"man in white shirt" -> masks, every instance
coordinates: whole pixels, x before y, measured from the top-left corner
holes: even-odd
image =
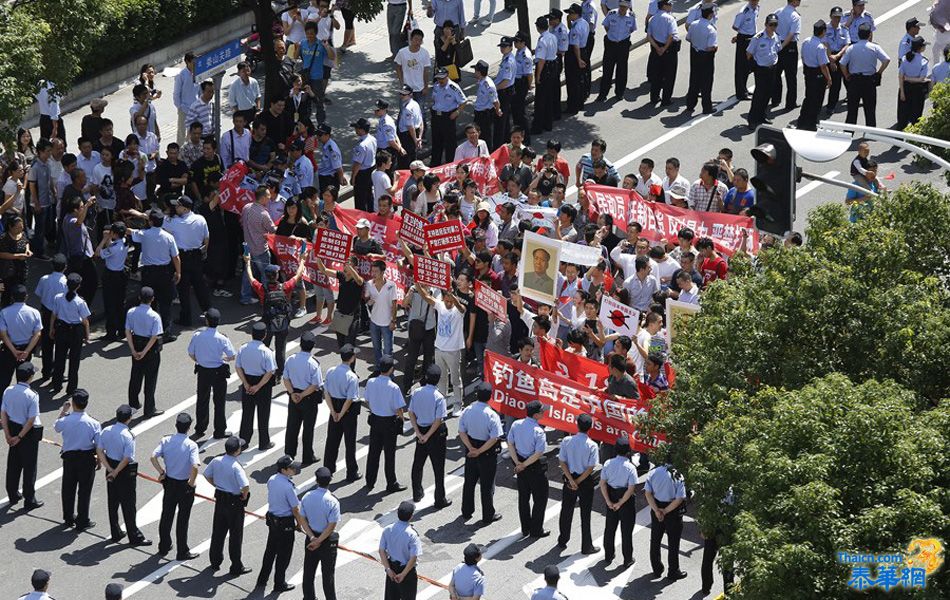
[[[662,181],[662,185],[664,192],[668,192],[674,183],[680,182],[684,188],[688,190],[690,186],[690,181],[680,174],[680,160],[674,157],[666,159],[665,170],[665,176]]]
[[[199,88],[194,72],[195,66],[195,56],[193,52],[187,52],[184,56],[184,66],[175,78],[173,97],[173,103],[178,111],[177,142],[180,146],[184,145],[186,136],[186,114],[198,96]]]
[[[46,81],[41,81],[37,95],[37,99],[40,116],[40,138],[50,140],[57,138],[65,142],[66,136],[59,103],[59,95],[56,91],[54,83]]]
[[[471,122],[465,129],[466,141],[462,142],[457,148],[454,157],[455,162],[466,159],[484,156],[485,157],[489,156],[489,151],[486,142],[480,139],[480,127],[476,124]]]
[[[450,415],[455,415],[462,408],[462,390],[461,369],[462,357],[465,350],[464,325],[465,310],[450,291],[444,292],[440,298],[435,298],[425,289],[417,284],[416,289],[438,314],[435,344],[435,364],[440,367],[442,374],[438,387],[443,396],[448,396],[448,386],[451,381],[453,394],[446,407]]]
[[[77,166],[86,173],[88,179],[91,180],[95,166],[101,163],[101,157],[99,152],[94,151],[92,141],[84,138],[80,138],[79,143],[79,153],[77,156]]]
[[[129,107],[130,121],[134,132],[136,119],[140,116],[144,116],[147,123],[147,131],[154,133],[160,142],[161,135],[158,123],[157,112],[152,101],[149,88],[144,84],[137,84],[133,89],[134,103]]]
[[[241,112],[235,112],[232,117],[233,127],[231,130],[222,134],[219,146],[219,153],[225,168],[229,168],[239,159],[246,162],[249,158],[249,152],[252,133],[245,128],[245,114]]]
[[[149,130],[146,116],[142,115],[135,117],[135,129],[133,132],[139,142],[139,150],[146,155],[145,174],[145,187],[148,201],[154,200],[155,180],[155,171],[156,171],[160,145],[159,140],[155,133]]]
[[[370,331],[374,354],[374,371],[383,356],[392,356],[393,333],[396,326],[397,291],[394,283],[385,279],[386,265],[383,260],[375,260],[371,266],[371,279],[364,284],[364,299],[369,310],[370,322]]]
[[[261,94],[259,82],[251,76],[251,70],[246,62],[242,62],[237,65],[238,73],[238,78],[234,80],[229,89],[228,100],[234,114],[243,114],[245,121],[245,125],[252,123],[257,113],[261,108]]]
[[[429,83],[431,77],[431,57],[427,50],[421,47],[424,35],[421,30],[413,30],[410,36],[409,45],[399,50],[394,60],[397,77],[402,84],[410,86],[415,94],[421,92],[425,95],[428,91]]]
[[[639,180],[635,189],[643,198],[647,198],[651,186],[656,185],[662,185],[662,180],[655,174],[654,170],[655,164],[653,160],[649,158],[643,158],[638,168],[639,176]]]
[[[206,80],[200,83],[200,95],[191,104],[188,108],[185,120],[188,124],[198,122],[202,124],[202,136],[214,135],[212,117],[213,109],[214,83],[210,80]]]

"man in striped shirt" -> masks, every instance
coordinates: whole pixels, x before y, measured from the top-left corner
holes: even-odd
[[[185,118],[185,123],[193,123],[197,122],[201,123],[203,128],[202,137],[214,134],[212,122],[214,87],[214,83],[210,80],[205,80],[200,85],[200,90],[198,98],[189,106]]]
[[[689,208],[696,211],[713,212],[722,212],[724,198],[728,190],[724,184],[718,180],[719,165],[713,162],[708,162],[701,168],[700,178],[694,182],[689,191],[687,199]]]
[[[620,180],[616,169],[611,162],[606,159],[605,154],[607,143],[602,139],[595,139],[591,145],[591,152],[582,156],[575,167],[575,185],[581,186],[584,181],[592,177],[594,173],[594,169],[593,165],[595,161],[602,161],[606,164],[607,175],[615,177]]]

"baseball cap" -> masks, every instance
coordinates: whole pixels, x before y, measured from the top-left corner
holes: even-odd
[[[276,463],[276,467],[280,470],[291,468],[295,471],[299,472],[301,467],[300,463],[295,461],[291,456],[287,455],[283,455],[278,459]]]
[[[252,325],[252,332],[266,332],[267,328],[266,324],[260,321],[256,322]]]
[[[866,4],[866,1],[864,0],[852,0],[852,4],[855,5],[862,5]]]
[[[81,283],[82,279],[82,277],[77,273],[70,273],[67,277],[67,282],[70,283],[76,284]]]
[[[368,131],[370,128],[370,124],[367,119],[362,117],[351,123],[350,124],[351,127],[362,129]]]
[[[107,600],[121,599],[123,592],[124,587],[120,584],[114,582],[108,584],[105,589],[105,596]]]
[[[184,206],[188,208],[192,208],[194,206],[194,202],[190,196],[186,195],[182,195],[178,197],[171,200],[170,204],[174,206]]]
[[[675,182],[669,187],[668,193],[671,198],[681,199],[685,199],[688,195],[688,189],[684,183],[680,182]]]
[[[415,160],[410,163],[409,168],[410,171],[420,170],[427,171],[428,169],[424,162],[420,160]]]
[[[220,311],[214,307],[208,309],[205,313],[205,317],[212,321],[220,321],[221,315]]]
[[[512,38],[507,36],[503,36],[500,41],[498,45],[498,47],[509,47],[513,45],[513,40]]]
[[[61,253],[58,253],[53,256],[51,261],[54,268],[61,268],[66,266],[67,260],[65,256]]]
[[[327,466],[321,466],[316,470],[315,475],[316,480],[319,485],[324,484],[328,484],[332,479],[333,474]]]
[[[134,411],[128,404],[123,404],[116,408],[116,419],[119,421],[124,421],[132,417]]]
[[[630,7],[631,5],[631,1],[629,0],[619,0],[618,6],[625,6]]]
[[[365,218],[360,218],[356,223],[356,228],[370,228],[371,226],[369,220]]]
[[[484,60],[480,60],[475,64],[474,68],[484,74],[488,73],[489,64]]]

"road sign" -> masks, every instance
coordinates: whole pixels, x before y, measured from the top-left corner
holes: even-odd
[[[237,64],[241,59],[241,39],[237,38],[204,54],[195,59],[195,76],[205,78],[218,74]]]

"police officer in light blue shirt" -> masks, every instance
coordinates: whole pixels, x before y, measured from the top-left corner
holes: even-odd
[[[843,9],[838,6],[834,6],[829,13],[830,22],[827,27],[825,35],[822,40],[829,53],[829,69],[832,79],[832,84],[828,92],[828,99],[826,105],[826,116],[831,116],[837,107],[843,79],[839,63],[846,49],[851,42],[849,30],[842,23]]]
[[[738,100],[744,100],[748,98],[747,80],[751,69],[746,53],[749,43],[756,32],[756,23],[759,12],[759,0],[749,0],[740,12],[736,15],[732,27],[735,32],[733,39],[736,47],[734,70],[735,80],[735,93]]]
[[[358,398],[359,380],[353,369],[355,362],[355,349],[351,344],[344,344],[340,350],[341,363],[327,371],[325,381],[325,401],[330,412],[323,463],[332,473],[336,473],[336,464],[341,441],[345,441],[346,446],[345,455],[348,482],[356,481],[360,476],[356,456],[356,437],[358,421],[361,405]]]
[[[718,17],[718,5],[716,4],[716,0],[700,0],[690,7],[690,8],[687,12],[685,23],[687,28],[694,22],[700,19],[703,7],[711,7],[713,11],[712,15],[708,18],[714,27],[717,23]]]
[[[67,292],[65,271],[67,264],[66,256],[58,253],[51,259],[52,272],[41,277],[33,293],[41,300],[40,311],[43,321],[43,333],[41,338],[42,360],[42,376],[45,380],[52,374],[53,366],[54,341],[49,334],[54,298],[60,294]]]
[[[843,20],[844,26],[848,28],[850,37],[852,43],[856,42],[860,39],[859,30],[862,25],[866,25],[869,29],[871,33],[869,40],[873,38],[873,33],[876,29],[873,16],[865,10],[866,0],[852,0],[852,10],[847,14]]]
[[[890,58],[879,45],[869,41],[872,33],[871,27],[863,23],[858,29],[858,41],[847,48],[840,62],[842,73],[848,87],[848,104],[847,123],[857,123],[858,106],[863,104],[866,126],[876,127],[876,113],[877,87],[880,82],[881,75],[890,63]]]
[[[195,372],[197,376],[197,394],[196,411],[197,415],[196,434],[203,435],[209,424],[210,405],[213,395],[214,412],[213,435],[214,439],[223,439],[231,435],[226,430],[225,402],[227,391],[227,380],[230,375],[230,369],[226,363],[232,361],[236,354],[233,346],[228,337],[216,330],[220,320],[220,312],[214,308],[209,308],[205,315],[207,327],[193,334],[188,347],[188,354],[195,363]]]
[[[70,273],[67,278],[67,293],[55,296],[50,333],[55,342],[54,349],[55,357],[51,386],[51,390],[54,395],[60,392],[68,361],[69,363],[66,390],[68,395],[78,388],[78,377],[83,343],[89,341],[89,318],[91,312],[86,302],[78,293],[83,281],[79,273]]]
[[[681,45],[675,18],[671,15],[672,7],[670,0],[658,0],[657,4],[658,12],[648,21],[646,33],[650,48],[650,54],[647,67],[647,78],[650,83],[650,101],[651,105],[669,106],[672,102],[672,95],[678,64],[678,55]]]
[[[170,332],[170,310],[173,294],[173,288],[181,279],[181,261],[177,244],[173,236],[162,228],[165,217],[161,211],[152,209],[149,213],[150,228],[143,230],[130,230],[132,240],[141,244],[142,250],[140,260],[142,285],[150,287],[154,290],[159,312],[162,318],[163,327],[166,332]],[[171,337],[166,335],[167,341]]]
[[[177,511],[176,541],[177,547],[176,560],[188,560],[199,556],[190,551],[188,544],[188,529],[199,463],[199,452],[197,444],[187,436],[192,423],[192,417],[187,413],[180,413],[176,418],[176,434],[164,437],[154,451],[150,459],[153,466],[158,472],[163,486],[162,512],[159,525],[160,537],[158,552],[162,556],[168,553],[172,547],[171,532],[172,523]],[[163,459],[164,465],[158,459]]]
[[[27,288],[22,284],[16,284],[11,291],[12,304],[0,310],[0,339],[2,339],[2,348],[0,348],[0,389],[6,388],[10,383],[17,365],[30,360],[33,350],[39,342],[42,334],[42,317],[39,311],[25,303],[27,296]]]
[[[530,144],[529,125],[525,112],[527,92],[533,83],[534,68],[535,69],[533,53],[528,46],[528,37],[527,32],[517,32],[513,39],[515,49],[516,69],[515,89],[512,99],[511,111],[513,125],[522,128],[525,136],[524,143]]]
[[[583,0],[581,3],[581,18],[584,19],[588,27],[588,39],[585,47],[584,58],[586,62],[590,63],[590,57],[594,47],[596,29],[598,22],[598,14],[593,0]]]
[[[530,600],[567,600],[566,596],[557,590],[557,586],[560,576],[557,565],[549,565],[544,568],[543,575],[545,582],[545,587],[536,589],[531,595]]]
[[[684,510],[683,503],[686,497],[685,484],[681,475],[669,465],[657,466],[647,477],[644,488],[644,495],[651,509],[651,529],[650,552],[651,565],[655,576],[662,575],[663,565],[661,558],[661,543],[665,532],[667,536],[668,558],[667,580],[672,581],[686,577],[685,573],[679,570],[679,548]]]
[[[559,82],[564,70],[565,54],[567,53],[569,45],[569,30],[567,26],[563,21],[563,12],[555,7],[548,15],[549,30],[555,38],[557,43],[557,57],[556,61],[557,73],[557,81]],[[557,102],[555,107],[553,116],[554,120],[561,120],[561,87],[558,83],[557,89],[553,92],[556,94]]]
[[[629,458],[630,451],[629,440],[626,436],[617,439],[615,443],[615,456],[604,463],[600,478],[600,490],[608,508],[605,513],[606,521],[603,542],[605,554],[605,564],[610,564],[615,556],[615,546],[614,539],[618,523],[621,528],[621,544],[624,561],[624,565],[628,566],[634,562],[633,555],[632,538],[635,516],[634,490],[638,479],[636,469]]]
[[[755,86],[748,118],[749,129],[754,129],[761,123],[772,124],[767,115],[768,107],[777,73],[778,54],[781,44],[779,39],[775,32],[778,24],[778,20],[776,14],[768,14],[765,19],[765,30],[759,33],[750,41],[747,52],[747,56],[753,63],[753,70],[755,81]]]
[[[266,323],[259,321],[252,326],[252,340],[241,346],[236,355],[235,369],[242,383],[242,414],[239,435],[248,445],[253,434],[254,415],[256,410],[259,439],[259,450],[266,451],[274,446],[269,437],[269,421],[272,391],[275,382],[275,374],[277,368],[274,351],[263,343],[267,333]]]
[[[398,140],[395,120],[388,113],[389,103],[382,99],[378,99],[375,106],[374,114],[377,118],[376,130],[374,135],[378,149],[386,150],[392,156],[394,164],[404,152]]]
[[[371,413],[369,418],[370,430],[370,444],[367,458],[366,477],[367,490],[372,490],[375,485],[379,466],[379,457],[383,453],[385,463],[384,470],[387,484],[386,493],[404,491],[406,487],[398,482],[395,467],[395,449],[397,437],[402,428],[405,403],[400,387],[391,379],[394,363],[391,356],[384,355],[377,366],[379,376],[368,380],[364,393]]]
[[[501,420],[498,415],[488,404],[492,391],[491,385],[486,382],[478,383],[475,390],[476,401],[463,410],[459,423],[459,437],[466,450],[462,506],[462,514],[466,519],[471,518],[475,510],[475,486],[479,484],[482,509],[483,523],[487,524],[501,519],[501,513],[495,513],[493,498],[495,477],[497,469],[497,456],[500,452],[500,445],[499,441],[503,434]]]
[[[285,450],[288,455],[296,457],[298,436],[303,426],[303,466],[316,462],[313,445],[314,430],[323,387],[323,378],[319,363],[311,354],[315,344],[315,337],[311,331],[303,334],[300,340],[300,350],[287,359],[284,368],[282,380],[290,400],[288,406],[287,427],[285,437]]]
[[[268,527],[268,534],[261,569],[258,576],[256,587],[265,588],[273,565],[274,571],[274,592],[279,593],[292,590],[294,586],[286,582],[286,571],[293,554],[294,534],[299,521],[304,523],[296,488],[291,477],[299,473],[300,467],[290,456],[284,455],[276,463],[278,472],[270,477],[267,482],[268,510],[265,520]]]
[[[209,241],[209,229],[204,217],[193,212],[194,200],[184,195],[170,201],[175,214],[171,218],[166,218],[163,227],[173,236],[179,252],[181,276],[177,284],[178,297],[180,302],[180,310],[178,323],[184,327],[192,327],[192,314],[191,291],[193,290],[201,310],[206,312],[210,307],[210,296],[204,273],[205,255]]]
[[[782,101],[782,76],[784,75],[787,90],[785,96],[785,109],[790,110],[798,106],[797,97],[797,69],[799,60],[798,49],[798,42],[801,29],[801,18],[797,10],[802,0],[787,0],[787,5],[777,12],[778,24],[776,30],[776,35],[781,45],[778,60],[778,72],[776,76],[771,97],[771,107],[777,106]]]
[[[816,131],[820,110],[823,103],[825,90],[831,85],[831,76],[828,65],[830,61],[823,40],[827,26],[823,20],[819,20],[813,26],[813,35],[802,42],[801,53],[805,86],[805,95],[796,127],[800,129]]]
[[[416,596],[417,581],[416,566],[418,558],[422,552],[421,542],[417,533],[410,523],[415,509],[414,503],[407,501],[402,501],[397,510],[397,522],[386,527],[381,535],[379,550],[380,560],[386,570],[385,597],[389,598],[407,600]]]
[[[906,126],[917,122],[922,115],[925,102],[932,85],[929,75],[930,71],[928,59],[924,57],[923,53],[926,43],[922,37],[915,36],[907,52],[900,60],[898,69],[899,81],[899,89],[897,118],[897,127],[902,131]]]
[[[31,510],[44,504],[35,497],[35,484],[37,468],[38,446],[43,434],[43,427],[39,412],[39,395],[31,388],[29,383],[35,372],[35,366],[30,362],[23,362],[16,369],[16,384],[4,390],[0,407],[1,420],[6,440],[10,440],[6,467],[6,488],[10,505],[16,504],[21,498],[25,499],[25,510]],[[22,495],[20,494],[19,485],[22,472]]]
[[[600,549],[593,545],[590,524],[594,486],[593,470],[599,465],[597,444],[586,434],[593,425],[593,418],[587,413],[579,415],[577,422],[578,433],[563,439],[559,451],[559,461],[564,483],[562,491],[562,502],[559,523],[558,547],[565,549],[570,538],[575,505],[579,499],[581,514],[582,554],[595,554]]]
[[[564,58],[564,65],[567,88],[567,114],[574,114],[582,109],[589,93],[590,68],[585,58],[590,29],[589,24],[581,17],[582,9],[579,4],[573,3],[567,10],[567,19],[570,27],[568,35],[568,49]]]
[[[79,531],[94,527],[95,523],[89,520],[90,501],[95,472],[99,465],[96,450],[101,430],[101,424],[85,412],[89,398],[88,393],[82,389],[77,389],[72,394],[70,400],[64,404],[54,425],[54,430],[62,435],[61,455],[63,464],[62,499],[63,519],[67,527],[75,526]]]
[[[555,119],[559,117],[559,108],[554,107],[560,103],[560,71],[558,55],[558,39],[549,26],[550,21],[545,15],[537,18],[535,23],[539,36],[535,51],[535,60],[534,83],[536,87],[535,98],[541,100],[540,104],[536,103],[531,128],[531,134],[537,134],[551,130]]]
[[[316,132],[321,145],[317,171],[319,189],[322,193],[329,185],[333,185],[340,189],[346,182],[342,167],[342,154],[336,141],[332,139],[332,128],[324,122],[317,126]]]
[[[687,39],[690,43],[690,69],[689,86],[686,98],[686,108],[689,112],[694,109],[698,98],[702,100],[703,114],[711,114],[713,110],[711,98],[715,66],[715,55],[718,49],[718,40],[716,28],[711,20],[714,6],[707,4],[702,7],[699,18],[691,23],[688,28]]]
[[[244,511],[249,495],[249,482],[243,467],[237,459],[244,444],[243,440],[235,436],[230,436],[225,443],[225,454],[214,458],[205,469],[204,476],[215,489],[215,501],[209,555],[212,571],[216,571],[223,561],[223,550],[225,537],[229,537],[229,558],[231,563],[229,574],[239,576],[248,573],[252,569],[244,567],[241,556],[243,536]]]
[[[636,17],[630,10],[630,0],[621,0],[617,9],[609,11],[603,20],[603,26],[606,31],[604,41],[603,72],[597,101],[603,101],[607,99],[610,88],[614,81],[614,69],[616,68],[615,96],[619,99],[625,94],[627,79],[629,54],[631,45],[630,38],[633,32],[637,30]]]
[[[543,529],[544,516],[549,490],[548,481],[545,474],[546,468],[544,457],[546,442],[544,431],[537,419],[544,413],[544,408],[540,401],[530,401],[526,407],[526,418],[515,421],[512,425],[507,436],[508,452],[515,466],[514,471],[517,478],[519,517],[523,536],[545,537],[551,533]]]
[[[339,535],[336,530],[341,518],[339,502],[328,489],[332,475],[327,467],[322,466],[316,470],[317,489],[308,492],[301,501],[301,527],[306,535],[303,580],[304,598],[316,598],[314,584],[317,567],[321,567],[323,590],[325,598],[335,598],[335,570]]]
[[[493,146],[488,147],[492,151],[509,141],[512,122],[511,108],[515,90],[515,85],[518,71],[516,56],[513,51],[514,39],[504,35],[498,44],[502,57],[497,73],[493,80],[499,98],[501,115],[494,118]]]
[[[447,413],[445,399],[437,387],[442,375],[442,370],[438,365],[432,364],[427,369],[425,376],[425,385],[416,390],[411,396],[408,411],[416,439],[416,444],[411,471],[411,481],[414,502],[422,501],[424,493],[422,485],[422,472],[427,459],[432,463],[435,482],[435,508],[444,508],[452,503],[445,498],[444,473],[447,431],[444,422]]]
[[[478,564],[482,557],[482,550],[477,544],[468,544],[463,551],[463,562],[457,565],[453,570],[449,584],[450,597],[455,598],[479,598],[485,594],[485,576]]]
[[[416,154],[421,145],[424,132],[424,126],[423,117],[420,105],[413,97],[413,89],[405,84],[399,91],[401,105],[397,122],[397,135],[405,154],[399,158],[398,165],[399,169],[406,169],[416,158]]]
[[[498,92],[494,82],[488,76],[488,63],[481,59],[474,67],[475,76],[477,81],[475,102],[473,106],[474,110],[474,121],[479,127],[481,136],[490,150],[494,148],[493,132],[495,115],[502,116]]]
[[[901,61],[903,56],[910,52],[912,43],[915,37],[919,36],[920,28],[925,24],[914,17],[912,17],[905,22],[905,27],[906,33],[901,39],[898,46],[898,61]]]
[[[349,124],[354,128],[358,143],[352,150],[352,170],[350,179],[354,188],[354,206],[358,210],[373,212],[373,193],[372,174],[376,164],[377,143],[374,137],[369,135],[370,125],[367,119],[361,118]]]
[[[154,416],[163,412],[155,409],[155,393],[161,357],[163,327],[160,316],[150,307],[155,296],[152,288],[145,286],[140,289],[139,298],[140,304],[127,312],[125,323],[125,336],[132,358],[132,365],[128,393],[128,404],[137,409],[142,407],[138,398],[144,382],[145,410],[146,416]]]
[[[97,450],[100,462],[105,470],[107,485],[107,498],[111,537],[113,542],[118,543],[127,533],[130,544],[134,546],[150,546],[152,542],[147,540],[136,524],[136,490],[138,467],[135,456],[136,449],[135,438],[128,426],[134,413],[131,406],[124,404],[116,409],[116,423],[103,429],[99,438]],[[126,527],[125,531],[120,527],[118,515],[120,507]]]
[[[444,67],[436,68],[435,75],[436,84],[432,87],[431,126],[432,156],[430,162],[433,166],[452,162],[454,158],[454,151],[456,144],[456,123],[459,112],[466,101],[465,95],[457,83],[453,82],[448,76],[448,72]]]
[[[127,287],[126,262],[130,249],[126,242],[127,229],[124,223],[116,222],[110,226],[108,232],[103,232],[102,240],[96,250],[96,255],[103,260],[105,268],[103,272],[102,286],[103,290],[103,302],[106,315],[106,340],[123,339],[123,320]]]

